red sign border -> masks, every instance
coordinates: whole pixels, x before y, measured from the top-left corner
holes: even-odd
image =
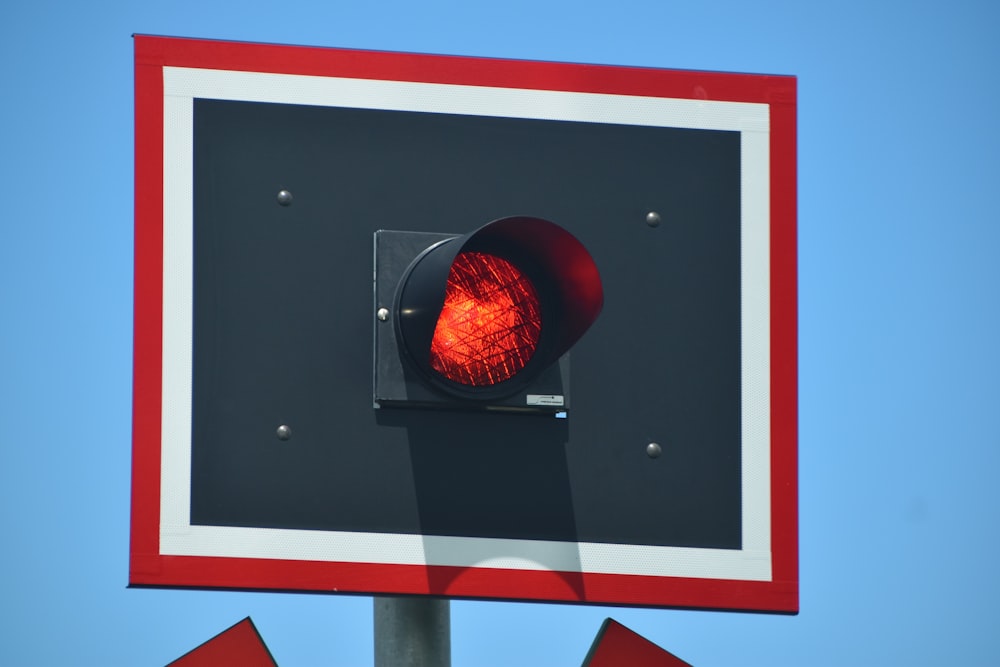
[[[317,48],[135,35],[135,228],[132,506],[129,585],[200,588],[224,588],[376,594],[404,594],[793,613],[798,612],[797,405],[797,302],[796,81],[795,77],[637,68]],[[754,581],[412,565],[302,561],[162,555],[159,546],[163,300],[163,66],[497,87],[758,103],[770,107],[771,483],[772,581]],[[567,589],[567,578],[580,584]]]

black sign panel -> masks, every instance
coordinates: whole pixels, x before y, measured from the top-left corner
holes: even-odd
[[[191,524],[733,549],[741,548],[741,133],[728,131],[197,99],[193,103],[193,284],[191,490]],[[572,406],[565,418],[533,415],[378,409],[372,406],[373,342],[378,321],[373,293],[373,238],[377,230],[463,234],[493,219],[527,214],[553,220],[579,238],[595,259],[605,288],[604,311],[569,355]],[[646,222],[650,211],[660,214],[658,226]],[[646,452],[651,442],[660,445],[658,458]]]

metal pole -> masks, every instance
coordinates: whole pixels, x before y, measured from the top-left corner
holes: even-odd
[[[451,667],[450,627],[450,604],[448,600],[413,597],[374,597],[374,667]]]

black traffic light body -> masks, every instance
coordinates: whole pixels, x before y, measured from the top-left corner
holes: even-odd
[[[374,399],[376,407],[428,407],[532,413],[566,413],[569,408],[569,351],[596,319],[604,300],[598,269],[582,244],[562,228],[549,221],[527,216],[515,216],[494,221],[462,236],[416,232],[378,231],[375,235],[375,313],[380,324],[376,327]],[[468,267],[461,259],[472,257],[491,263]]]

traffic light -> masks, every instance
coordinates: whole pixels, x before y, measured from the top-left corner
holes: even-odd
[[[377,231],[375,236],[376,280],[376,336],[374,401],[377,407],[428,407],[554,413],[568,410],[568,359],[563,357],[598,317],[603,304],[603,289],[597,266],[582,243],[562,227],[541,218],[520,216],[498,219],[462,236],[419,232]]]

